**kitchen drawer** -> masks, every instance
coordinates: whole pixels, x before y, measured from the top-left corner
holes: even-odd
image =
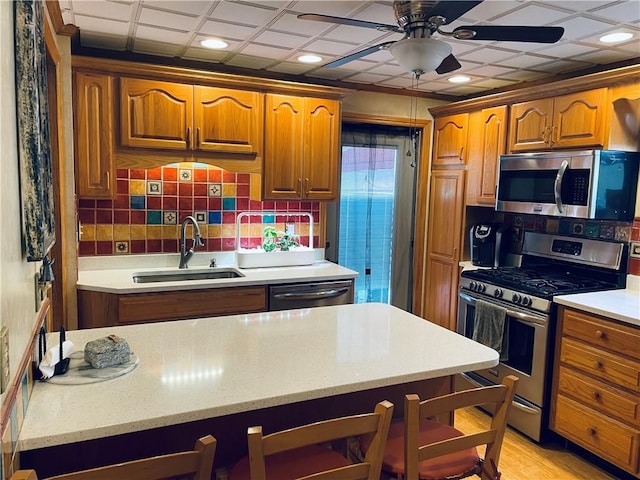
[[[558,395],[556,402],[556,408],[554,428],[556,432],[630,472],[638,473],[638,458],[640,450],[640,431],[616,421],[605,415],[599,413],[563,395]]]
[[[586,405],[624,421],[640,427],[640,396],[631,394],[618,389],[568,368],[561,366],[559,370],[558,385],[559,392],[565,394]]]
[[[622,387],[627,388],[640,392],[640,362],[630,359],[625,358],[591,346],[573,339],[564,337],[561,344],[560,361],[568,365],[570,365],[609,382],[614,383]]]
[[[640,329],[597,318],[586,314],[569,309],[565,309],[563,319],[563,334],[583,340],[591,344],[625,355],[638,359],[640,359]]]

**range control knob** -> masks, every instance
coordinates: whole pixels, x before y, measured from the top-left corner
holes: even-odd
[[[515,303],[519,304],[520,303],[522,298],[520,294],[514,293],[512,297],[512,301]]]
[[[499,288],[496,288],[494,291],[494,297],[498,298],[502,298],[503,296],[503,290]]]
[[[481,293],[485,292],[486,290],[486,285],[479,282],[477,291]]]
[[[530,306],[532,302],[531,298],[526,296],[522,298],[522,302],[521,302],[523,306]]]
[[[469,285],[469,288],[474,291],[477,289],[477,282],[473,281],[471,281]]]

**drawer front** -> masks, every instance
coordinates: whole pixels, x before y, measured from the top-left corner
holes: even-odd
[[[634,473],[638,473],[638,459],[640,447],[640,431],[627,426],[582,405],[562,395],[558,395],[556,401],[555,430],[560,434],[600,456],[628,471]]]
[[[629,356],[633,358],[640,359],[640,329],[597,318],[569,309],[565,309],[563,319],[563,334],[583,340],[593,345],[604,348],[623,355]]]
[[[629,388],[636,391],[640,391],[640,362],[618,356],[600,349],[588,346],[588,345],[570,338],[562,338],[560,361],[585,371],[590,374],[625,388]]]
[[[560,392],[575,399],[584,404],[627,423],[640,427],[640,396],[625,392],[568,368],[561,366],[559,370],[558,387]]]

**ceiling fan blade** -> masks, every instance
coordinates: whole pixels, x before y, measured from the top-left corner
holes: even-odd
[[[445,74],[461,68],[461,65],[453,55],[452,53],[446,57],[436,69],[436,73],[441,74]]]
[[[479,4],[484,0],[470,1],[453,1],[441,0],[436,3],[430,12],[427,13],[428,17],[435,16],[441,16],[445,18],[446,24],[450,24],[461,16]]]
[[[475,25],[473,26],[465,26],[454,28],[454,33],[459,30],[470,30],[475,32],[475,35],[468,40],[486,40],[507,41],[524,42],[547,43],[554,43],[561,39],[564,32],[564,27],[520,26],[491,26]]]
[[[391,31],[401,33],[402,32],[397,25],[390,25],[354,19],[318,14],[308,13],[304,13],[297,16],[298,19],[307,20],[346,25],[376,29],[382,31]]]
[[[341,66],[347,63],[365,56],[376,52],[396,42],[391,41],[390,42],[386,42],[376,45],[367,48],[346,56],[337,59],[322,66],[329,68],[333,68]]]

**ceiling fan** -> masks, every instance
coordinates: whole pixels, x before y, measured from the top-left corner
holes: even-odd
[[[418,77],[427,72],[435,70],[439,74],[445,74],[460,68],[461,64],[452,54],[452,48],[448,43],[433,38],[434,34],[462,40],[477,40],[555,43],[563,36],[564,27],[474,25],[457,27],[452,32],[442,31],[441,27],[451,23],[482,2],[482,0],[472,1],[449,0],[421,1],[403,1],[395,0],[393,6],[397,25],[391,25],[333,16],[311,13],[298,14],[298,19],[332,23],[376,29],[382,31],[401,33],[405,36],[398,41],[390,41],[375,45],[337,59],[323,66],[331,68],[338,67],[352,61],[381,50],[388,50],[401,66]]]

